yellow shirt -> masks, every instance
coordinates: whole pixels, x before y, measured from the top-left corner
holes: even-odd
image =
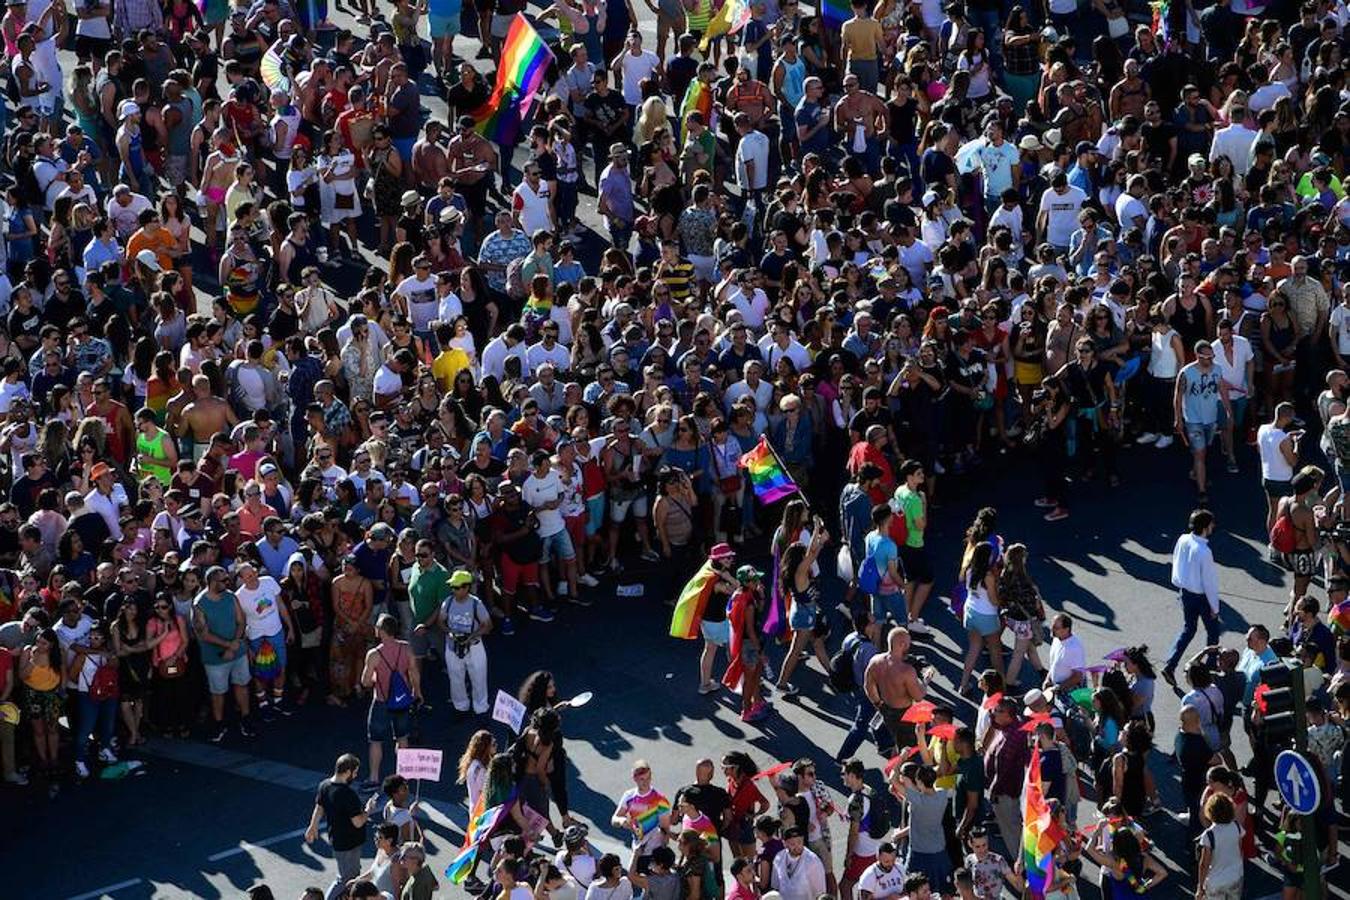
[[[467,352],[461,349],[452,347],[443,351],[432,362],[432,373],[440,390],[444,392],[450,391],[454,380],[459,372],[471,368],[471,361]]]
[[[883,38],[881,24],[874,18],[860,18],[854,17],[843,24],[841,28],[842,47],[848,52],[849,59],[860,61],[871,61],[877,59],[877,47]]]
[[[950,741],[939,738],[929,738],[929,751],[935,763],[940,765],[944,759],[953,770],[950,774],[938,777],[935,782],[935,787],[939,789],[954,789],[957,781],[957,775],[955,768],[959,758],[954,746],[954,741]]]

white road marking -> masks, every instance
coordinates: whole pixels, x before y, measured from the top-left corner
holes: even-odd
[[[67,900],[91,900],[110,895],[120,890],[140,884],[143,880],[139,878],[134,878],[71,897]]]
[[[236,847],[208,856],[207,860],[212,863],[217,862],[235,855],[244,854],[295,838],[303,835],[307,829],[301,828],[281,834],[255,841],[240,841]]]

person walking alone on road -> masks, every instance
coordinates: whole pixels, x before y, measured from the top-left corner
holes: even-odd
[[[1176,688],[1175,670],[1184,652],[1196,633],[1199,621],[1204,620],[1208,645],[1216,645],[1222,630],[1219,615],[1218,571],[1208,542],[1217,524],[1214,515],[1207,510],[1197,509],[1189,516],[1189,531],[1178,538],[1172,556],[1172,584],[1178,588],[1184,623],[1161,674],[1172,687]]]
[[[373,794],[363,806],[353,784],[359,769],[359,760],[354,754],[347,753],[339,756],[335,763],[334,774],[320,783],[308,827],[304,835],[305,842],[310,845],[317,839],[320,820],[327,820],[329,841],[332,846],[337,869],[337,876],[326,892],[325,900],[337,900],[344,895],[347,885],[361,872],[361,853],[365,843],[368,822],[377,802],[377,796]]]
[[[1231,422],[1233,415],[1229,399],[1228,387],[1214,361],[1214,350],[1210,341],[1200,340],[1194,346],[1196,359],[1182,368],[1178,373],[1174,395],[1175,428],[1191,451],[1192,459],[1192,477],[1196,484],[1199,504],[1204,505],[1208,503],[1206,460],[1209,446],[1217,433],[1221,407],[1224,416]]]
[[[409,643],[398,639],[401,629],[398,618],[385,612],[377,620],[378,644],[367,652],[361,678],[362,687],[373,689],[367,717],[370,771],[365,787],[373,789],[379,786],[384,741],[391,741],[398,747],[406,747],[411,729],[413,707],[422,699],[419,672]]]

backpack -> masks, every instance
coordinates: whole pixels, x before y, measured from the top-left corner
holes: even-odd
[[[892,513],[888,535],[898,548],[907,546],[908,530],[908,523],[906,515],[902,509]]]
[[[1271,547],[1278,553],[1285,554],[1294,552],[1297,545],[1295,527],[1287,504],[1284,509],[1279,512],[1277,519],[1270,531],[1269,535]]]
[[[852,692],[858,687],[855,676],[853,666],[859,642],[851,644],[847,642],[833,655],[829,659],[828,683],[835,692],[841,694],[848,694]]]
[[[869,594],[878,594],[882,581],[882,577],[874,555],[869,553],[864,558],[857,574],[858,588],[863,592]]]
[[[98,666],[89,684],[88,693],[90,700],[97,702],[118,699],[120,695],[120,689],[117,665],[105,662]]]
[[[381,651],[380,655],[390,669],[391,673],[385,703],[386,709],[393,712],[400,712],[409,709],[413,704],[414,699],[410,688],[405,678],[395,665],[390,665]]]
[[[505,272],[506,280],[506,292],[512,299],[523,300],[528,296],[527,288],[524,282],[522,273],[525,261],[524,257],[511,261],[508,265]]]
[[[889,811],[884,797],[878,798],[873,790],[867,786],[863,786],[862,791],[867,803],[867,810],[863,822],[867,835],[871,838],[877,840],[883,839],[889,831],[891,827]]]

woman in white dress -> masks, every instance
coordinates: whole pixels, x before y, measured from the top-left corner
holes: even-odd
[[[321,223],[329,229],[330,254],[337,255],[339,248],[338,234],[344,222],[350,242],[350,258],[356,258],[358,244],[356,221],[361,214],[361,202],[356,187],[356,157],[342,145],[340,136],[335,132],[331,132],[326,136],[324,150],[316,160],[321,180],[320,185]]]

